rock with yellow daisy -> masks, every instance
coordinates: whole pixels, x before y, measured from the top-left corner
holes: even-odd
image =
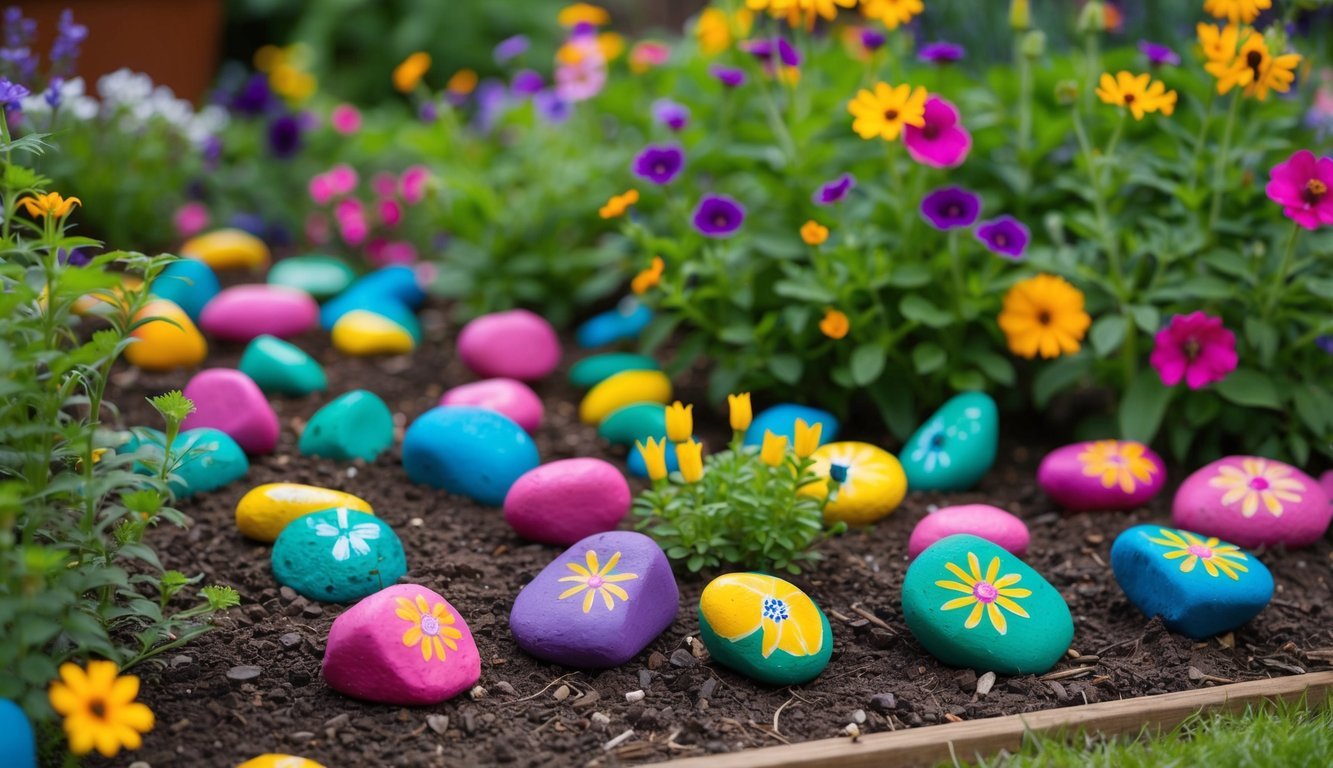
[[[1269,547],[1281,544],[1289,548],[1306,547],[1318,541],[1328,529],[1333,515],[1329,496],[1320,484],[1299,469],[1276,460],[1253,456],[1231,456],[1210,463],[1189,476],[1177,491],[1173,502],[1172,519],[1177,527],[1230,541],[1244,547]]]
[[[907,441],[900,457],[911,491],[961,491],[970,489],[978,483],[994,463],[998,444],[998,411],[994,400],[984,392],[966,392],[953,397],[921,425]]]
[[[802,684],[816,678],[828,664],[833,650],[833,636],[828,619],[812,599],[796,586],[780,578],[760,573],[733,573],[719,576],[707,585],[700,597],[699,610],[700,635],[713,660],[748,677],[775,686]]]
[[[1116,579],[1130,601],[1147,617],[1159,616],[1169,630],[1200,640],[1235,629],[1249,621],[1266,607],[1273,595],[1274,581],[1268,569],[1252,554],[1217,538],[1157,525],[1139,525],[1122,532],[1111,548],[1111,564]]]
[[[1162,459],[1146,445],[1135,441],[1097,440],[1065,446],[1052,451],[1042,460],[1037,473],[1038,483],[1046,494],[1057,504],[1070,511],[1126,511],[1140,507],[1156,496],[1165,485],[1166,473]]]

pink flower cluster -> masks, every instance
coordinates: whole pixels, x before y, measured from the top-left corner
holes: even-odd
[[[425,198],[430,175],[429,170],[423,166],[411,166],[398,175],[387,172],[376,174],[370,184],[371,198],[363,199],[357,195],[360,179],[355,169],[345,164],[340,164],[311,178],[307,189],[312,201],[323,210],[312,212],[306,220],[306,236],[313,245],[323,245],[330,242],[334,235],[332,226],[336,226],[337,236],[348,246],[364,249],[369,260],[378,266],[413,263],[417,258],[417,250],[411,242],[390,236],[404,222],[405,208],[417,205]]]

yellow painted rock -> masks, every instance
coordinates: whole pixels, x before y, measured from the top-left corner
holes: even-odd
[[[371,506],[364,500],[351,494],[315,486],[290,483],[271,483],[255,487],[244,495],[236,507],[236,524],[241,533],[251,539],[272,543],[290,521],[309,513],[337,507],[373,514]]]
[[[121,284],[106,291],[86,294],[75,301],[72,310],[76,315],[83,316],[102,313],[105,308],[116,308],[123,309],[127,307],[130,294],[139,290],[142,286],[142,279],[135,276],[125,276]],[[43,288],[43,298],[47,294]]]
[[[886,450],[864,442],[835,442],[819,447],[811,457],[815,462],[813,472],[822,478],[829,478],[832,464],[837,464],[847,468],[846,478],[834,499],[825,509],[825,519],[829,522],[841,521],[854,526],[866,525],[886,517],[902,502],[907,490],[907,479],[900,462]],[[828,493],[828,480],[821,480],[802,487],[800,493],[823,498]]]
[[[262,240],[247,232],[237,229],[220,229],[193,238],[181,246],[180,255],[202,261],[215,270],[232,269],[254,269],[267,265],[270,259],[269,249]]]
[[[307,758],[282,754],[267,753],[259,756],[240,764],[235,768],[324,768],[323,765]]]
[[[332,340],[335,347],[344,354],[355,356],[393,355],[411,353],[415,347],[415,341],[408,330],[383,315],[364,310],[353,310],[340,317],[332,328]]]
[[[600,382],[587,393],[580,406],[580,419],[585,423],[598,425],[609,415],[619,409],[630,404],[648,402],[666,404],[672,396],[672,387],[669,379],[663,372],[650,370],[628,370],[614,375]]]
[[[207,343],[187,314],[173,302],[162,300],[154,300],[145,305],[135,319],[154,318],[131,333],[134,339],[125,350],[125,356],[131,364],[144,369],[156,371],[195,367],[204,361],[207,353]]]

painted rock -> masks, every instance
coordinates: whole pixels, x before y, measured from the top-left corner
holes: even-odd
[[[855,526],[869,525],[885,517],[898,507],[907,492],[907,480],[900,463],[893,455],[879,447],[861,442],[834,442],[820,447],[811,455],[814,465],[811,470],[822,478],[829,478],[833,464],[846,468],[846,477],[833,500],[825,507],[824,516],[827,522],[843,522]],[[828,480],[822,480],[802,487],[800,493],[824,498],[828,492]]]
[[[5,768],[37,768],[34,732],[26,715],[16,703],[7,699],[0,699],[0,758],[4,758]]]
[[[213,368],[201,371],[189,380],[182,394],[194,403],[196,410],[186,418],[182,425],[184,429],[211,427],[227,433],[248,453],[255,454],[269,453],[275,448],[279,434],[278,417],[254,381],[238,370]]]
[[[332,341],[336,349],[344,354],[355,356],[397,355],[410,353],[415,349],[416,341],[408,329],[396,322],[380,314],[364,310],[353,310],[341,316],[332,328]]]
[[[679,592],[669,562],[660,547],[649,537],[635,532],[616,531],[596,534],[580,540],[553,561],[518,593],[511,612],[509,625],[519,647],[537,658],[565,666],[584,669],[617,667],[627,663],[673,623],[678,610]]]
[[[103,316],[127,311],[130,305],[131,295],[142,291],[143,279],[133,275],[120,275],[120,283],[97,291],[84,294],[75,300],[70,310],[77,316]],[[44,287],[39,294],[40,305],[44,307],[48,295],[47,288]]]
[[[820,445],[832,442],[836,439],[841,424],[832,413],[812,407],[788,403],[774,406],[764,410],[755,416],[746,432],[744,444],[748,446],[761,446],[766,431],[770,431],[779,436],[786,436],[789,445],[793,445],[795,438],[795,421],[802,420],[812,427],[817,423],[821,424]]]
[[[355,272],[343,260],[327,255],[311,254],[279,260],[270,270],[267,276],[267,283],[301,290],[321,301],[334,297],[347,289],[355,278]]]
[[[327,378],[323,368],[311,356],[295,345],[270,335],[262,335],[252,339],[245,349],[238,366],[239,370],[247,375],[266,393],[300,396],[327,390]]]
[[[204,262],[192,259],[182,259],[168,264],[152,284],[152,294],[161,299],[173,302],[188,314],[192,320],[198,321],[203,308],[222,290],[219,281],[213,270]]]
[[[1243,547],[1274,546],[1280,544],[1293,548],[1308,546],[1322,537],[1333,517],[1333,507],[1323,488],[1304,472],[1282,462],[1253,456],[1230,456],[1211,463],[1191,474],[1177,490],[1173,503],[1172,518],[1177,527],[1231,541]]]
[[[170,488],[179,500],[198,493],[216,490],[244,477],[249,472],[249,462],[243,450],[229,435],[216,429],[202,428],[181,431],[173,442],[171,451],[173,466],[169,480]],[[144,475],[157,476],[161,468],[166,435],[157,429],[141,428],[135,430],[132,438],[119,451],[123,453],[139,453],[133,470]]]
[[[356,511],[373,514],[370,504],[355,495],[321,487],[291,483],[271,483],[254,487],[242,497],[236,508],[236,524],[241,533],[251,539],[264,542],[273,542],[292,521],[313,512],[340,507]]]
[[[158,299],[148,302],[136,315],[136,321],[154,317],[131,333],[134,341],[127,346],[124,354],[129,363],[143,369],[157,371],[167,371],[177,368],[192,368],[202,363],[207,355],[207,343],[186,312],[172,302]]]
[[[903,450],[902,461],[910,489],[914,491],[958,491],[970,489],[985,475],[994,462],[998,441],[998,417],[995,401],[983,392],[967,392],[951,398],[908,439]]]
[[[400,705],[427,705],[441,703],[472,687],[480,678],[480,655],[464,618],[440,595],[420,585],[405,584],[388,587],[356,603],[335,620],[328,635],[321,673],[330,687],[346,695],[373,702]]]
[[[802,590],[782,579],[758,573],[734,573],[719,576],[708,584],[700,596],[699,611],[700,635],[713,660],[746,676],[771,685],[791,685],[805,683],[817,677],[827,665],[833,650],[833,637],[829,621],[819,607]]]
[[[630,509],[631,493],[625,478],[615,466],[597,458],[572,458],[545,464],[522,475],[511,487],[504,501],[504,518],[521,537],[536,541],[567,546],[593,534],[614,530]]]
[[[247,341],[264,334],[282,337],[296,336],[316,327],[319,309],[313,298],[303,291],[287,287],[262,284],[238,285],[223,290],[201,312],[200,323],[204,331],[214,338],[232,341]]]
[[[348,289],[347,293],[390,298],[412,309],[419,308],[424,302],[427,295],[421,284],[422,280],[413,268],[405,265],[394,265],[379,269],[364,276],[358,280]]]
[[[1057,504],[1072,511],[1115,510],[1127,511],[1144,505],[1161,491],[1166,481],[1165,466],[1160,457],[1144,444],[1134,441],[1100,440],[1065,446],[1047,454],[1038,468],[1037,479],[1044,492]]]
[[[539,466],[540,460],[536,446],[526,432],[515,422],[502,414],[471,406],[435,407],[421,416],[407,429],[402,446],[402,462],[411,481],[466,496],[486,505],[500,506],[514,483],[524,474]]]
[[[515,379],[507,378],[494,378],[457,386],[445,392],[438,404],[442,406],[474,406],[494,411],[510,418],[530,434],[540,427],[544,414],[544,406],[539,396],[527,385]]]
[[[644,402],[667,403],[672,395],[671,382],[664,373],[657,371],[632,370],[615,374],[596,385],[586,394],[580,405],[580,419],[585,423],[598,425],[612,413],[628,405]]]
[[[637,446],[630,446],[627,458],[627,469],[634,477],[648,477],[648,473],[645,459]],[[679,472],[679,462],[673,446],[668,446],[665,454],[667,473]]]
[[[1274,593],[1274,581],[1268,569],[1254,556],[1215,537],[1203,537],[1187,531],[1151,525],[1137,525],[1119,534],[1111,549],[1111,564],[1116,579],[1130,601],[1147,617],[1160,616],[1167,629],[1200,640],[1232,630],[1246,623],[1266,607]]]
[[[609,414],[598,426],[598,435],[614,445],[633,446],[636,441],[645,441],[649,438],[662,439],[666,437],[665,414],[665,406],[660,403],[634,403],[617,409]]]
[[[569,370],[569,381],[576,387],[587,389],[618,373],[629,370],[660,370],[660,364],[652,358],[644,355],[628,353],[607,353],[587,357],[575,363]]]
[[[632,297],[627,297],[614,309],[595,316],[581,325],[576,332],[576,341],[582,348],[594,348],[637,338],[653,319],[653,312]]]
[[[346,292],[324,304],[320,312],[320,326],[329,331],[335,330],[338,321],[350,313],[358,311],[367,312],[386,318],[406,331],[417,344],[422,340],[419,320],[410,308],[397,300],[373,294]]]
[[[472,320],[463,327],[458,338],[458,354],[463,363],[482,377],[504,377],[525,380],[538,380],[550,374],[560,363],[561,347],[555,330],[547,320],[529,311],[519,309],[485,315]]]
[[[1320,475],[1319,482],[1320,485],[1328,496],[1333,500],[1333,470],[1329,470]]]
[[[251,759],[237,766],[236,768],[325,768],[323,765],[307,758],[277,753],[267,753]]]
[[[298,518],[286,526],[276,540],[270,557],[275,579],[309,599],[325,602],[349,602],[363,598],[393,584],[408,571],[401,541],[391,528],[373,515],[339,507],[308,514]]]
[[[235,269],[254,269],[266,265],[270,259],[269,249],[262,240],[243,230],[227,228],[217,230],[192,238],[182,245],[179,252],[181,256],[202,261],[214,270]]]
[[[918,522],[911,533],[908,544],[909,558],[916,558],[927,548],[943,538],[959,534],[969,534],[989,541],[1017,556],[1024,556],[1030,543],[1030,533],[1025,523],[1018,517],[1002,509],[984,504],[970,504],[942,508],[927,515]]]
[[[944,538],[924,550],[909,566],[902,587],[902,612],[909,629],[926,650],[948,665],[1004,674],[1038,674],[1046,672],[1063,657],[1072,640],[1074,627],[1070,612],[1059,592],[1029,566],[997,545],[975,536],[960,534]]]
[[[343,461],[359,458],[371,462],[392,446],[394,435],[392,412],[380,397],[367,390],[354,390],[335,398],[316,412],[305,427],[298,444],[298,449],[303,455],[323,457]]]

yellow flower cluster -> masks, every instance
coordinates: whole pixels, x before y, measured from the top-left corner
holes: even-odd
[[[295,104],[301,103],[309,99],[317,90],[317,79],[307,70],[310,56],[309,49],[300,43],[283,47],[271,45],[262,46],[254,55],[255,68],[268,75],[270,88],[289,102]]]
[[[1302,61],[1300,54],[1273,55],[1265,36],[1255,30],[1234,23],[1222,28],[1215,25],[1202,23],[1197,26],[1198,39],[1206,59],[1205,70],[1216,78],[1218,93],[1223,96],[1236,87],[1242,88],[1244,97],[1265,101],[1270,92],[1286,93],[1295,79],[1295,71]]]
[[[710,56],[721,53],[729,49],[735,41],[747,38],[753,26],[754,17],[752,12],[743,8],[732,14],[714,7],[708,7],[701,13],[695,25],[694,32],[700,51],[705,55]]]
[[[856,0],[747,0],[747,7],[753,11],[765,11],[776,18],[785,18],[789,25],[793,27],[802,26],[813,27],[817,19],[832,21],[837,17],[839,7],[849,9],[856,6]],[[911,0],[919,5],[921,0]]]
[[[49,217],[60,219],[69,215],[76,204],[81,205],[81,200],[76,197],[64,198],[58,191],[34,196],[30,195],[18,200],[18,204],[24,207],[28,214],[34,218],[45,218]]]
[[[924,11],[923,0],[864,0],[862,7],[862,13],[869,18],[879,20],[889,29],[896,29],[901,25],[910,22],[912,18]]]

